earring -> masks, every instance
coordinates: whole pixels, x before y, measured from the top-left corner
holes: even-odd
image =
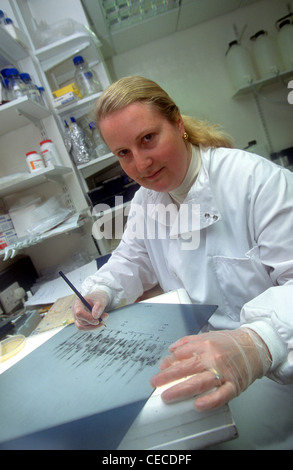
[[[188,136],[189,137],[187,133],[188,132],[184,132],[183,137],[184,140],[188,140]]]

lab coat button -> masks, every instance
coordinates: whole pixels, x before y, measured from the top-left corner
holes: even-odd
[[[214,215],[213,218],[214,221],[217,221],[218,220],[218,216],[216,215]]]
[[[210,214],[209,213],[205,213],[204,216],[206,219],[210,218]]]

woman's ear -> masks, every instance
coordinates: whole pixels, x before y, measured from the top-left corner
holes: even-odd
[[[181,114],[179,114],[178,117],[178,121],[177,123],[178,127],[182,134],[182,136],[185,131],[183,120]]]

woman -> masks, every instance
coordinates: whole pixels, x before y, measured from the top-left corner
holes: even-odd
[[[170,355],[161,362],[161,371],[151,379],[154,387],[182,378],[187,378],[163,392],[162,399],[168,403],[199,395],[195,400],[196,409],[203,410],[214,408],[229,402],[241,437],[227,444],[228,448],[293,448],[292,423],[293,387],[293,316],[292,312],[293,280],[293,174],[265,159],[243,151],[232,149],[230,141],[217,128],[182,115],[168,94],[152,81],[141,77],[126,77],[113,84],[104,92],[97,105],[97,121],[100,132],[110,149],[118,158],[123,170],[141,186],[134,197],[122,241],[109,260],[98,272],[85,280],[82,292],[93,306],[91,314],[77,300],[74,313],[77,327],[83,330],[101,327],[100,321],[107,318],[105,311],[118,305],[123,298],[129,303],[159,283],[163,291],[184,288],[194,303],[218,304],[218,309],[210,320],[204,333],[183,338],[170,347]],[[250,392],[255,397],[260,394],[255,421],[245,423],[245,416],[240,417],[245,396],[250,407]],[[274,405],[278,407],[278,414],[270,424],[263,423]],[[155,208],[171,208],[168,218]],[[281,427],[286,437],[278,435],[277,426]],[[277,398],[272,402],[270,392]],[[286,412],[279,412],[282,405]]]

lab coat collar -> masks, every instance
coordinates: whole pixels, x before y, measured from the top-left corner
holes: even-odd
[[[158,223],[167,226],[171,226],[170,236],[175,237],[180,234],[201,230],[215,223],[221,219],[221,215],[218,209],[212,192],[208,170],[209,161],[211,149],[204,150],[200,149],[202,160],[202,164],[197,178],[195,182],[192,186],[186,198],[178,210],[177,206],[173,201],[168,193],[162,193],[149,190],[147,199],[148,203],[148,209],[147,213],[149,218],[157,219]],[[165,208],[168,208],[168,217],[158,217],[160,205]],[[181,225],[179,222],[181,219]]]

